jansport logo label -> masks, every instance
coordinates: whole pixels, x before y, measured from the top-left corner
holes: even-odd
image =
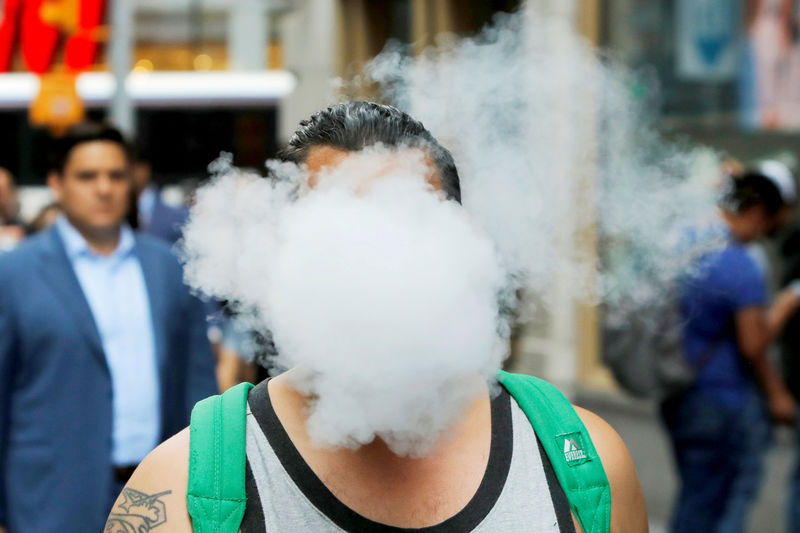
[[[566,438],[564,441],[564,453],[567,463],[572,463],[581,460],[586,459],[585,453],[579,444],[575,440],[574,438]]]

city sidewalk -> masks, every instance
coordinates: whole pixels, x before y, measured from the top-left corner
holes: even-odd
[[[575,393],[574,402],[598,414],[610,423],[624,439],[631,453],[643,488],[651,526],[651,533],[661,533],[665,531],[677,481],[667,441],[654,407],[616,394],[580,390]],[[751,516],[751,533],[785,533],[786,504],[789,480],[795,464],[794,441],[793,432],[782,427],[775,435],[774,445],[768,454],[764,481],[759,498]]]

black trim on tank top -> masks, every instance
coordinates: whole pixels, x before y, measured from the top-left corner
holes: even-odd
[[[240,530],[243,533],[266,533],[266,524],[261,501],[256,482],[250,466],[249,459],[246,463],[245,481],[246,505],[244,515],[241,523]]]
[[[546,453],[537,434],[536,439],[542,462],[546,479],[553,504],[559,528],[559,533],[576,533],[571,511],[569,503],[565,493],[557,478],[551,461]]]
[[[502,491],[509,473],[513,449],[513,439],[510,396],[504,388],[491,402],[491,442],[488,463],[478,490],[464,508],[455,515],[436,525],[420,528],[404,528],[386,525],[369,519],[357,513],[338,500],[322,482],[303,459],[278,419],[270,400],[266,380],[250,390],[249,402],[252,413],[280,462],[293,481],[311,503],[341,529],[351,532],[400,533],[447,533],[472,531],[486,518],[495,505]],[[265,530],[261,528],[246,529],[255,533]]]

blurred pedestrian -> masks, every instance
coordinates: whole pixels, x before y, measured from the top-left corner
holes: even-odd
[[[797,200],[797,188],[793,173],[787,165],[780,161],[776,160],[764,160],[756,167],[755,172],[765,177],[771,181],[779,191],[783,204],[776,215],[775,224],[771,237],[774,237],[775,231],[788,227],[792,224],[794,217],[794,210]]]
[[[19,205],[13,175],[7,169],[0,167],[0,253],[7,251],[15,247],[24,237],[24,229],[23,225],[19,219]]]
[[[355,397],[322,417],[321,425],[338,426],[351,414],[360,434],[333,446],[312,437],[307,424],[312,406],[332,389],[383,390],[382,385],[396,378],[376,364],[358,365],[362,381],[355,385],[340,381],[321,388],[300,385],[302,377],[318,373],[302,364],[250,390],[245,386],[231,390],[222,400],[226,407],[204,410],[219,398],[198,404],[191,427],[155,450],[140,466],[109,517],[108,528],[135,528],[138,524],[165,523],[171,532],[231,530],[244,532],[283,531],[417,531],[468,532],[573,531],[574,519],[587,531],[638,532],[648,529],[639,483],[623,442],[605,422],[583,410],[579,416],[563,397],[533,406],[533,402],[547,398],[543,388],[513,395],[507,380],[491,394],[483,375],[442,369],[442,385],[431,385],[439,396],[474,380],[480,387],[478,396],[465,395],[450,408],[461,416],[444,430],[431,433],[431,422],[442,407],[426,401],[420,422],[411,430],[417,438],[429,434],[433,440],[429,452],[401,451],[391,445],[392,438],[404,433],[402,414],[377,421],[386,430],[369,438],[372,422]],[[396,109],[367,102],[348,102],[320,111],[302,125],[280,157],[308,168],[310,186],[327,170],[343,164],[353,151],[382,144],[394,153],[371,161],[373,171],[384,173],[417,148],[423,150],[430,170],[421,176],[455,204],[461,200],[458,176],[452,157],[417,121]],[[388,395],[417,401],[426,388],[396,387]],[[525,412],[549,414],[556,423],[533,428]],[[221,436],[213,431],[215,423],[202,424],[204,411],[229,429]],[[150,508],[131,509],[127,495],[151,501]],[[508,379],[532,387],[534,378],[508,375]],[[366,402],[384,402],[386,398],[360,396]],[[214,451],[224,448],[225,460],[220,463]],[[569,433],[558,424],[571,419]],[[359,323],[355,329],[372,328],[373,324]],[[322,298],[314,304],[329,308]],[[216,490],[224,478],[225,491]],[[586,477],[590,469],[600,474]],[[351,332],[339,331],[345,339]]]
[[[172,246],[181,238],[182,228],[188,217],[188,209],[181,207],[173,207],[164,202],[160,190],[152,181],[152,165],[139,151],[133,159],[132,168],[132,202],[128,220],[130,224],[141,232],[160,239]],[[236,348],[242,345],[242,337],[245,333],[236,332],[230,322],[231,318],[224,313],[219,301],[205,300],[206,313],[209,318],[207,334],[215,356],[217,381],[221,392],[241,382],[255,373],[255,368],[243,360],[248,354],[238,352]]]
[[[31,235],[41,232],[51,227],[56,221],[61,211],[58,205],[54,202],[48,204],[41,208],[28,227],[28,233]]]
[[[785,328],[780,342],[782,365],[785,380],[796,401],[800,400],[800,313],[795,312]],[[800,226],[796,226],[785,241],[781,250],[784,261],[784,267],[782,279],[782,286],[794,293],[795,299],[785,298],[784,305],[797,309],[800,298]],[[796,430],[798,457],[794,472],[790,482],[790,493],[788,515],[789,532],[800,532],[800,424],[796,424]]]
[[[151,182],[152,168],[150,162],[142,157],[137,157],[132,166],[133,192],[135,200],[136,217],[139,230],[149,235],[162,239],[171,244],[177,242],[181,235],[182,227],[186,222],[188,215],[188,209],[167,205],[162,199],[160,190]]]
[[[711,233],[715,239],[722,238],[726,245],[701,257],[682,285],[681,310],[685,320],[683,333],[686,358],[697,370],[696,380],[689,389],[663,403],[662,414],[672,443],[681,483],[672,518],[671,530],[675,532],[739,532],[744,530],[748,512],[760,484],[763,457],[769,443],[771,431],[769,416],[780,422],[791,423],[794,419],[794,401],[767,356],[767,350],[791,315],[778,304],[768,311],[768,296],[764,274],[746,248],[747,244],[771,232],[785,203],[780,191],[773,181],[759,173],[748,172],[733,180],[721,206],[721,222]]]
[[[255,363],[257,347],[255,333],[235,316],[227,312],[223,308],[217,313],[221,314],[218,324],[218,338],[216,343],[212,343],[217,357],[217,379],[222,392],[242,382],[257,382],[259,370]]]
[[[0,258],[0,526],[11,532],[100,531],[113,501],[139,461],[160,442],[186,425],[194,402],[216,391],[212,354],[206,336],[204,309],[182,282],[182,268],[167,246],[149,237],[136,234],[124,223],[131,184],[127,144],[117,130],[100,124],[83,124],[73,127],[60,144],[48,182],[63,212],[52,227]]]

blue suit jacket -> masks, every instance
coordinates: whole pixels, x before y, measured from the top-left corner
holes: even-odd
[[[112,386],[99,334],[89,306],[54,227],[0,257],[0,524],[6,524],[9,532],[102,531],[109,506],[111,488]],[[161,390],[162,438],[167,438],[187,425],[194,402],[217,392],[212,353],[207,339],[204,308],[182,282],[182,269],[166,245],[150,237],[137,235],[135,249],[143,271],[152,313]]]

